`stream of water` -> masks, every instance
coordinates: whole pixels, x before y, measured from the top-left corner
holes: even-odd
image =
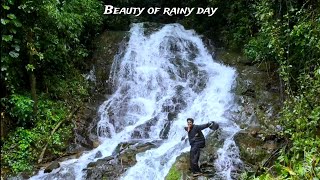
[[[50,173],[41,172],[30,179],[64,179],[68,177],[72,179],[84,179],[84,170],[89,163],[111,155],[119,143],[129,141],[133,139],[156,140],[162,139],[162,144],[157,147],[136,155],[137,163],[126,171],[120,178],[125,180],[148,179],[152,180],[159,179],[163,180],[178,155],[191,149],[189,144],[180,139],[187,134],[183,128],[186,124],[186,120],[189,116],[195,119],[195,124],[202,124],[211,121],[215,121],[219,123],[225,138],[224,144],[217,152],[218,157],[215,161],[215,168],[219,176],[224,179],[232,179],[231,173],[236,165],[241,164],[238,150],[232,137],[241,129],[225,115],[234,105],[234,95],[231,91],[235,82],[236,70],[216,62],[206,48],[200,37],[193,30],[186,30],[180,24],[168,24],[151,32],[146,33],[143,24],[133,24],[130,33],[130,38],[124,51],[115,58],[110,76],[114,93],[99,108],[100,119],[97,126],[97,133],[101,142],[100,146],[84,154],[79,158],[61,162],[61,167]],[[95,159],[95,155],[99,150],[103,156]],[[211,130],[207,129],[203,131],[206,136]]]

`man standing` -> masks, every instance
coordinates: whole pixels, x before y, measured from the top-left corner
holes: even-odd
[[[219,125],[213,122],[213,121],[209,123],[201,125],[194,125],[194,121],[192,118],[188,118],[187,120],[188,126],[184,128],[188,133],[188,137],[190,145],[191,145],[190,156],[190,165],[193,176],[197,176],[201,174],[201,171],[198,165],[198,163],[200,155],[200,149],[205,147],[205,139],[203,133],[200,131],[202,130],[209,127],[214,130],[218,129]]]

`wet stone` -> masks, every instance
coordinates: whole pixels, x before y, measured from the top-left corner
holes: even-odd
[[[167,121],[169,122],[166,122],[163,128],[160,133],[160,138],[163,139],[167,139],[168,138],[168,134],[170,130],[171,122],[172,121]]]
[[[266,132],[262,131],[257,131],[257,128],[253,128],[251,129],[249,128],[250,131],[241,131],[237,134],[235,136],[235,141],[238,147],[239,147],[241,159],[252,168],[255,169],[261,166],[271,153],[279,147],[280,143],[277,142],[277,137],[271,135]],[[254,136],[252,136],[252,129],[256,129],[256,131],[258,135]],[[266,137],[268,137],[268,140],[266,140]]]
[[[43,180],[51,180],[56,179],[71,180],[76,179],[75,174],[70,171],[66,171],[65,173],[54,174],[46,176]]]
[[[161,144],[162,141],[146,142],[136,140],[128,142],[120,143],[117,147],[115,151],[113,156],[109,156],[105,158],[97,160],[96,162],[92,162],[88,164],[86,171],[86,179],[119,179],[119,176],[125,172],[129,167],[133,166],[136,162],[136,154],[138,153],[147,151],[149,149],[157,147]]]
[[[57,161],[52,162],[48,167],[46,167],[44,171],[45,173],[49,173],[55,169],[59,168],[60,166],[59,162]]]
[[[169,112],[168,115],[168,120],[171,121],[173,120],[177,117],[177,113],[175,112]]]
[[[101,151],[98,151],[95,156],[95,158],[99,158],[103,156],[102,155]]]
[[[20,174],[14,177],[10,177],[6,179],[8,180],[26,180],[30,178],[30,176],[28,174],[24,173],[18,173]],[[1,179],[2,180],[2,176]]]

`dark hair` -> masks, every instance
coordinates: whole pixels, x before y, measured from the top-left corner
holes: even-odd
[[[194,123],[194,119],[190,118],[187,118],[187,121],[192,121],[190,122]]]

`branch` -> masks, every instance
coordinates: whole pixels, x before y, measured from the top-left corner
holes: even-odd
[[[43,159],[44,154],[50,141],[49,141],[52,137],[53,135],[61,125],[63,123],[66,121],[70,121],[70,120],[74,114],[78,111],[79,107],[77,108],[76,108],[69,114],[67,118],[59,122],[51,132],[51,133],[48,139],[46,144],[42,150],[38,160],[38,163],[41,163]]]

